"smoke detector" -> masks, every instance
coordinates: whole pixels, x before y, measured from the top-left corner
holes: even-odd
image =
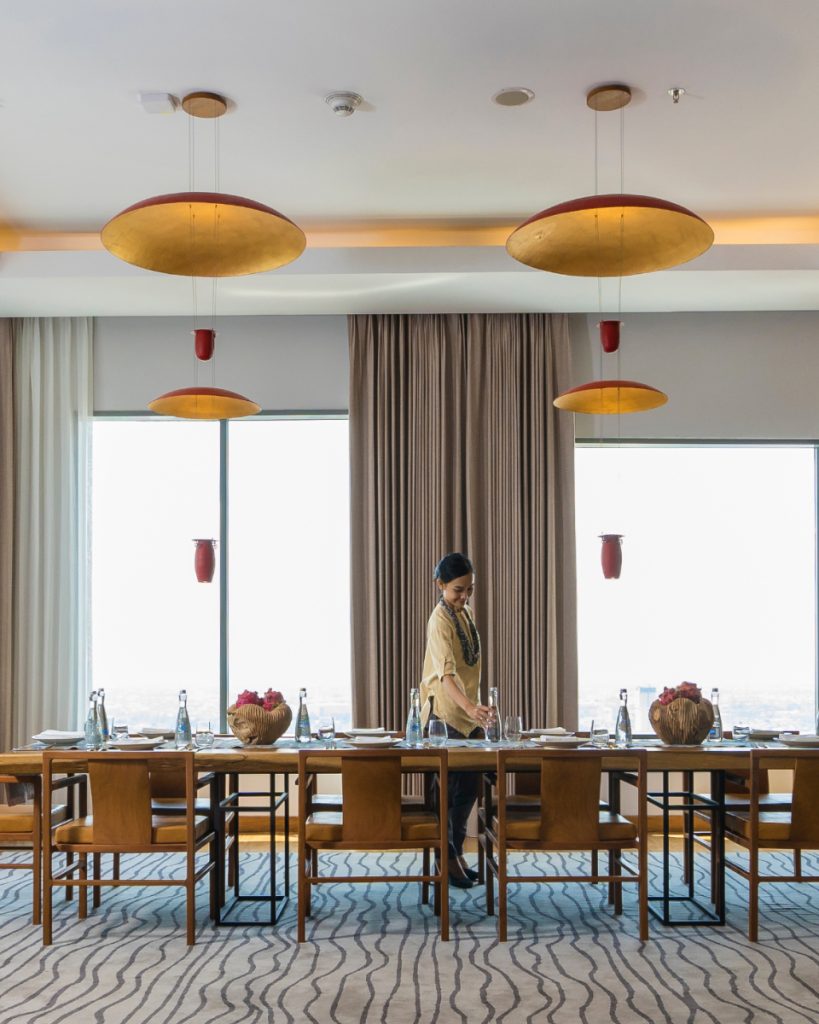
[[[352,115],[362,102],[362,97],[358,94],[352,92],[342,91],[330,93],[325,97],[325,101],[336,115],[342,117],[348,117]]]

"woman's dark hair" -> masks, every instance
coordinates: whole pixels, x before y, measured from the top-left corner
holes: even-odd
[[[434,579],[446,583],[465,575],[474,573],[474,566],[468,557],[458,551],[446,555],[439,561],[434,570]]]

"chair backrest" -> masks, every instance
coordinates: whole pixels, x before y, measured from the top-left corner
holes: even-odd
[[[794,842],[819,847],[819,815],[816,810],[819,805],[819,750],[802,750],[792,752],[794,773],[793,784],[790,839]],[[755,761],[758,774],[762,774],[764,768],[758,766],[766,759],[760,758]],[[772,750],[764,753],[773,754]]]
[[[139,753],[111,751],[68,756],[46,751],[44,755],[44,773],[48,774],[49,783],[54,774],[68,770],[77,771],[80,756],[85,763],[90,783],[93,814],[93,843],[106,846],[147,846],[151,844],[151,774],[156,773],[182,774],[184,781],[182,797],[193,803],[193,753],[184,751]]]
[[[432,766],[442,777],[443,802],[442,815],[446,814],[445,782],[447,759],[446,750],[422,750],[389,749],[376,750],[301,751],[299,760],[300,819],[310,812],[306,805],[307,777],[311,773],[331,770],[339,761],[342,784],[342,840],[356,843],[367,842],[382,846],[401,841],[402,775],[409,771],[417,772],[422,765],[413,765],[417,761],[432,762]]]
[[[533,766],[539,767],[540,797],[540,841],[547,845],[592,844],[599,840],[599,807],[601,778],[605,763],[616,758],[619,766],[637,772],[639,789],[645,789],[645,751],[548,750],[509,750],[498,750],[498,800],[500,821],[505,822],[506,809],[505,798],[509,790],[508,775],[511,770],[531,770]]]

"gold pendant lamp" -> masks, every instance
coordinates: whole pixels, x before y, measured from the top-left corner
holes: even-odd
[[[243,197],[217,192],[192,191],[156,196],[137,202],[111,219],[102,229],[101,238],[106,249],[124,261],[151,271],[181,276],[228,277],[273,270],[292,262],[304,251],[306,240],[303,231],[287,217],[264,204]],[[220,118],[227,110],[227,100],[216,93],[195,92],[182,99],[182,108],[193,118]]]
[[[714,235],[709,225],[693,212],[677,204],[656,197],[620,193],[588,196],[564,202],[541,211],[520,225],[508,238],[506,248],[513,258],[533,268],[564,275],[598,277],[621,277],[667,269],[691,260],[708,250],[713,243]],[[631,101],[631,91],[628,86],[616,84],[597,87],[587,94],[587,105],[596,112],[622,109]]]

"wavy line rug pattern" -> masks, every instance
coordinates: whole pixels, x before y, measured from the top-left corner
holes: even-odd
[[[339,881],[318,890],[308,943],[296,946],[294,901],[276,927],[213,928],[207,920],[207,897],[201,890],[197,946],[185,946],[183,898],[153,889],[104,890],[103,905],[84,922],[76,921],[74,905],[59,902],[54,946],[42,949],[40,930],[29,925],[29,880],[23,872],[0,872],[0,1024],[226,1024],[274,1021],[278,1024],[371,1024],[375,1022],[463,1024],[610,1024],[814,1024],[819,1018],[819,887],[784,885],[763,889],[760,943],[751,945],[744,936],[746,899],[743,886],[731,879],[728,886],[729,923],[725,928],[665,929],[653,923],[651,940],[642,948],[637,938],[634,897],[626,895],[624,916],[615,920],[605,903],[605,886],[517,886],[512,892],[509,943],[502,946],[495,941],[495,922],[484,915],[481,890],[452,892],[453,941],[442,945],[430,909],[420,907],[418,885],[350,886],[340,876],[376,867],[381,871],[407,855],[335,854],[328,856]],[[263,854],[245,853],[243,879],[264,885],[267,861]],[[553,857],[555,872],[575,870],[570,857]],[[173,871],[173,857],[162,868]]]

